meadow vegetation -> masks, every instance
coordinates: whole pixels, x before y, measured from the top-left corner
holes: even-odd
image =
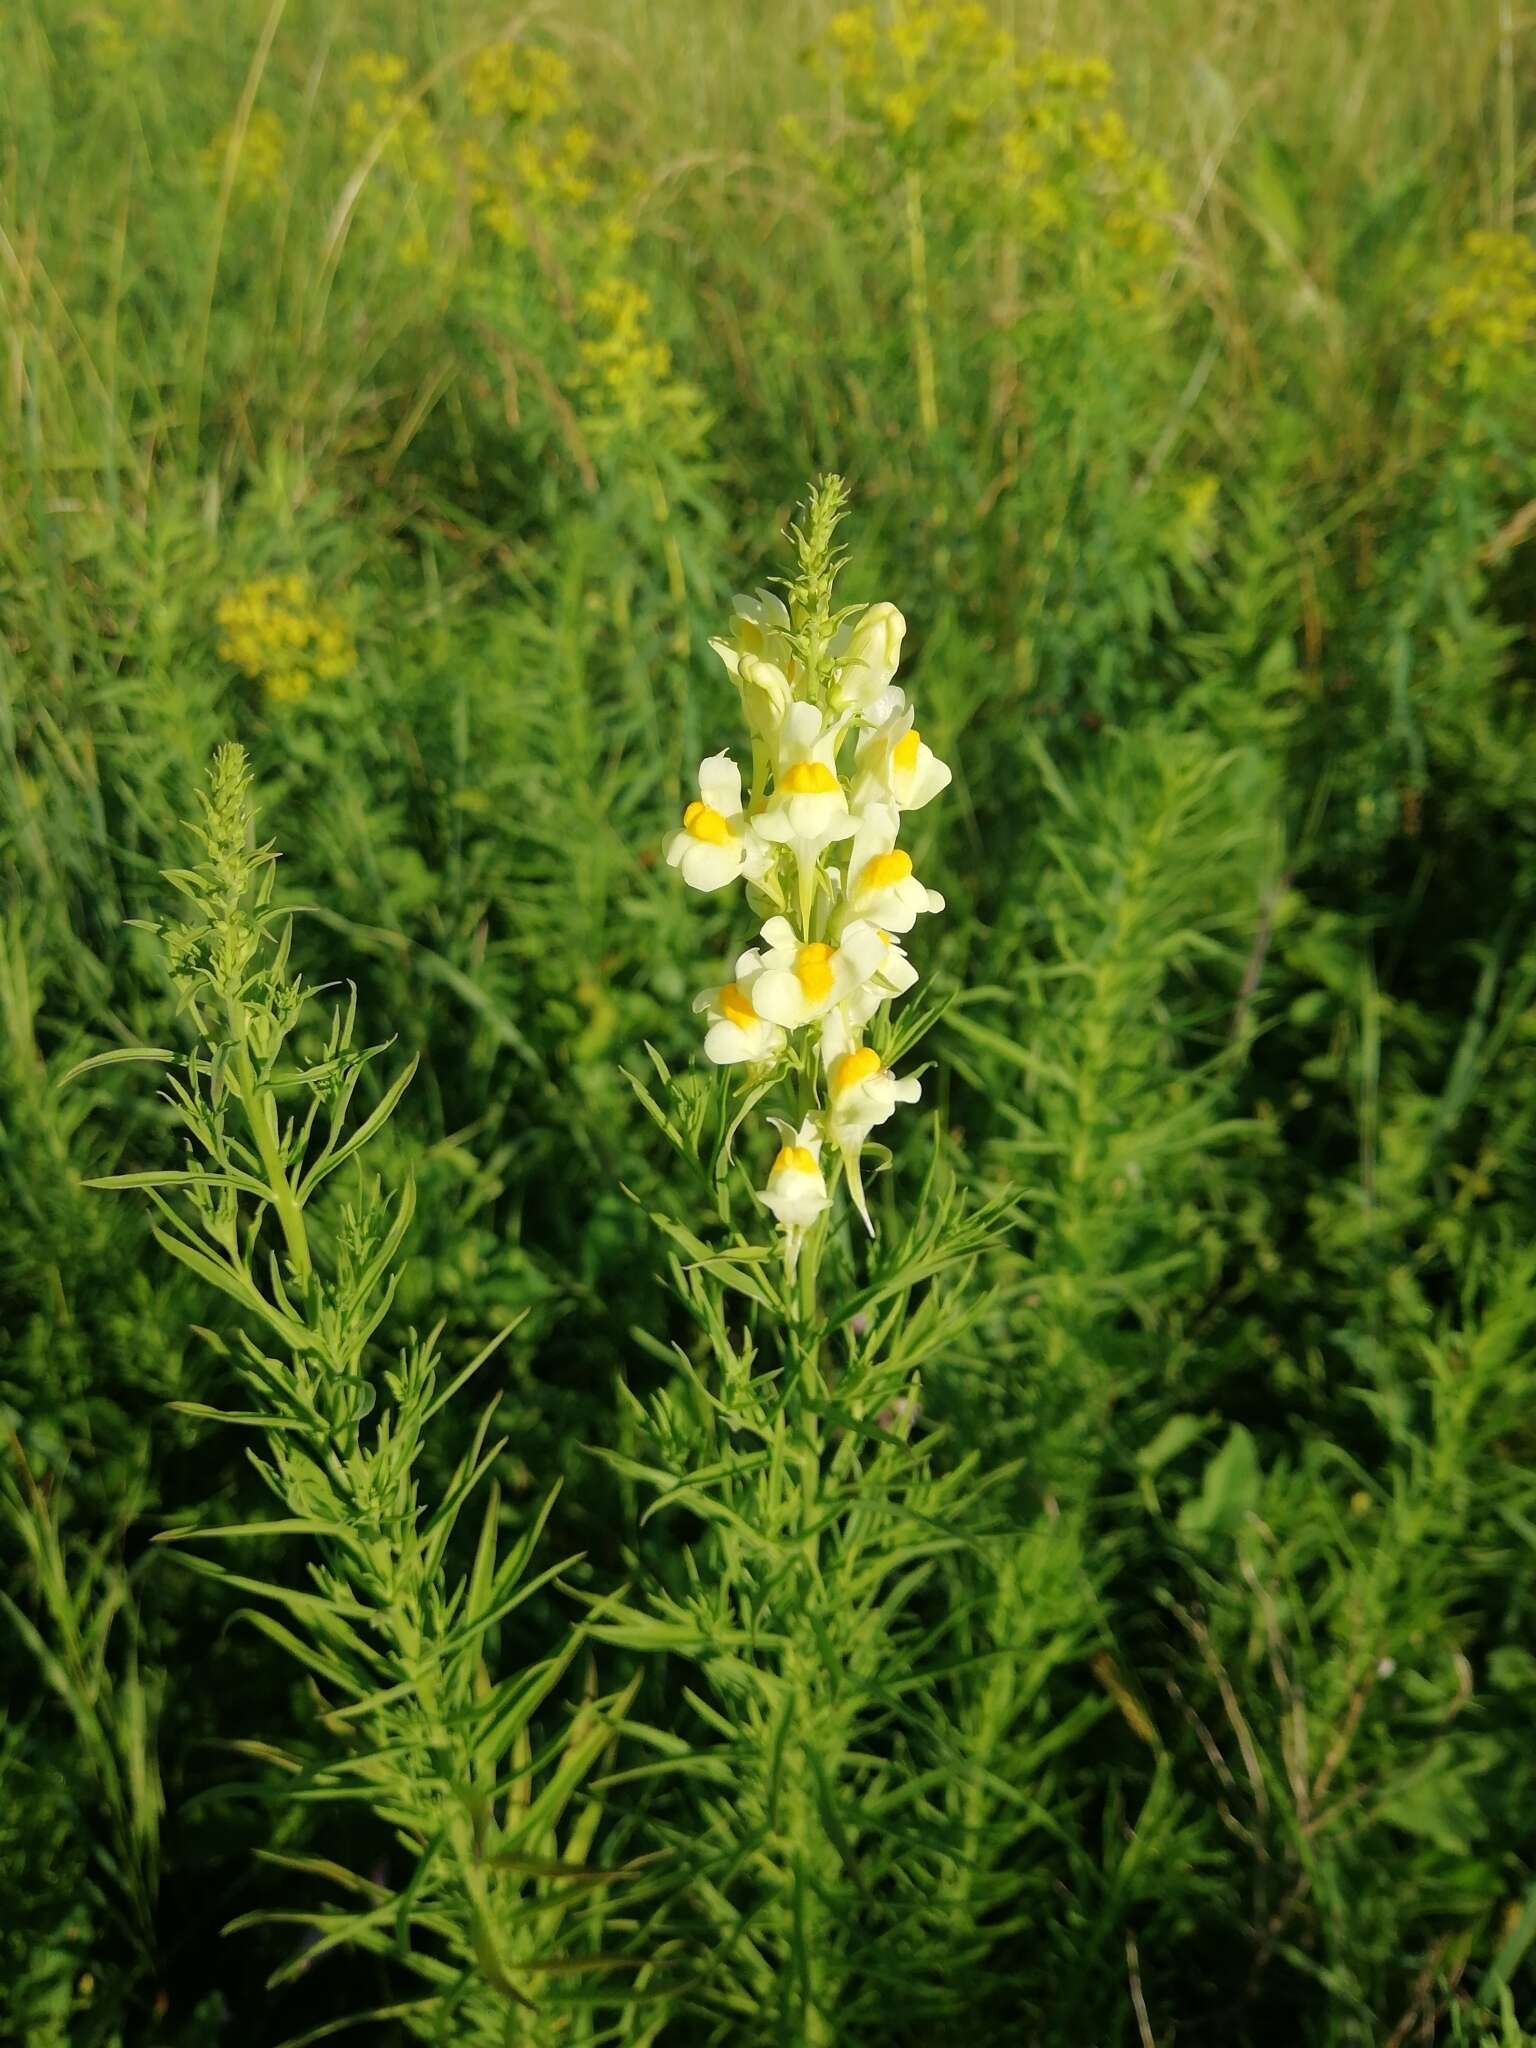
[[[1525,2048],[1536,2039],[1536,684],[1528,639],[1536,600],[1536,46],[1511,0],[1340,3],[614,0],[508,10],[472,0],[12,0],[0,73],[0,2037],[34,2048],[202,2048],[331,2038],[476,2044],[739,2044]],[[953,784],[905,821],[912,861],[947,903],[911,940],[923,978],[879,1045],[923,1086],[864,1169],[873,1237],[844,1201],[787,1272],[757,1199],[776,1149],[740,1069],[710,1067],[692,1005],[751,940],[740,897],[687,891],[663,851],[716,748],[751,759],[731,674],[710,649],[741,593],[797,573],[782,534],[824,472],[849,485],[839,603],[902,607],[901,679]]]

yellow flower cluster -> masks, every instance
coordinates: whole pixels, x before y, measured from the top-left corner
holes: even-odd
[[[1218,478],[1209,472],[1199,472],[1180,483],[1174,495],[1170,524],[1165,536],[1166,552],[1176,560],[1186,563],[1204,561],[1215,544],[1220,486]]]
[[[364,51],[351,58],[344,75],[354,91],[345,112],[345,131],[348,148],[359,156],[380,145],[380,159],[406,179],[432,189],[447,185],[450,173],[448,160],[440,145],[433,118],[416,90],[406,88],[409,68],[404,57],[393,53]]]
[[[85,12],[80,18],[87,37],[92,62],[100,70],[111,72],[125,68],[129,58],[130,40],[124,23],[105,7],[95,7]]]
[[[476,51],[466,66],[464,77],[465,95],[472,113],[479,118],[502,116],[539,123],[569,112],[576,101],[571,68],[564,56],[543,46],[520,46],[504,39]]]
[[[677,388],[671,384],[672,354],[668,344],[656,338],[650,325],[654,305],[648,292],[630,278],[614,272],[583,292],[581,305],[587,330],[579,345],[583,377],[596,416],[613,416],[630,428],[641,428],[675,405]]]
[[[1467,235],[1429,319],[1429,330],[1438,345],[1438,365],[1447,375],[1461,375],[1473,386],[1487,385],[1521,367],[1529,368],[1536,343],[1536,246],[1519,234],[1483,230]]]
[[[975,127],[985,117],[987,81],[1012,58],[1013,41],[977,0],[938,0],[938,4],[899,4],[884,30],[873,5],[860,5],[835,14],[827,29],[840,71],[858,112],[876,119],[895,136],[906,136],[931,109],[960,128]]]
[[[263,199],[281,193],[288,142],[287,132],[279,116],[271,109],[258,107],[251,111],[239,148],[231,194],[238,199]],[[221,184],[234,126],[229,124],[204,148],[199,161],[203,182],[215,187]]]
[[[546,47],[501,41],[477,51],[466,66],[463,89],[470,112],[481,123],[481,133],[465,140],[460,160],[476,215],[499,239],[514,245],[526,238],[525,218],[546,208],[579,207],[592,197],[594,187],[589,168],[595,142],[590,130],[572,116],[578,100],[570,64],[561,54]]]
[[[187,23],[182,0],[109,0],[109,4],[92,5],[76,18],[86,37],[90,59],[96,68],[107,73],[124,71],[157,39],[187,33]]]
[[[904,167],[919,171],[930,194],[996,212],[1000,204],[1042,241],[1073,230],[1080,249],[1085,227],[1096,227],[1098,244],[1128,255],[1143,273],[1166,264],[1173,246],[1165,218],[1172,199],[1163,166],[1134,143],[1120,114],[1108,102],[1115,76],[1104,59],[1049,51],[1028,60],[979,0],[900,0],[884,23],[872,4],[845,9],[829,22],[826,51],[812,53],[817,68],[839,82],[848,113],[876,132]],[[1127,297],[1147,296],[1144,278],[1127,283]],[[785,132],[793,143],[802,124],[792,124]]]
[[[333,607],[317,604],[308,578],[301,574],[254,579],[221,597],[214,614],[221,632],[218,653],[262,685],[267,701],[284,706],[302,701],[316,681],[333,681],[350,673],[356,664],[356,646],[342,617]]]
[[[617,429],[675,429],[696,410],[697,393],[674,377],[671,349],[654,331],[654,302],[624,261],[633,236],[631,198],[622,174],[606,176],[599,196],[595,136],[580,119],[577,83],[567,58],[547,46],[501,39],[469,54],[458,77],[463,97],[456,131],[408,87],[405,59],[377,52],[354,60],[349,74],[358,93],[348,113],[350,138],[358,149],[374,146],[380,124],[395,123],[396,135],[380,164],[402,176],[415,170],[396,249],[401,263],[425,269],[448,264],[464,242],[449,235],[451,197],[467,208],[470,224],[510,250],[546,243],[559,248],[562,270],[574,280],[577,311],[574,377],[565,372],[585,424],[597,440]],[[506,266],[498,252],[479,250],[487,278],[506,280]],[[547,288],[547,266],[525,280],[535,292]],[[449,202],[434,202],[436,187],[447,187]],[[569,321],[562,304],[558,326],[568,333]]]
[[[592,132],[574,121],[549,138],[520,133],[498,152],[477,136],[466,138],[458,158],[476,217],[503,241],[514,245],[525,239],[524,210],[551,203],[577,206],[591,198],[595,186],[586,171],[593,147]]]
[[[526,242],[529,217],[543,210],[580,207],[594,195],[590,164],[595,145],[592,132],[574,117],[576,94],[569,62],[557,52],[541,46],[498,41],[473,52],[463,68],[463,94],[474,132],[449,140],[418,92],[407,89],[407,61],[397,53],[369,52],[354,58],[347,72],[355,91],[346,116],[349,145],[358,153],[375,146],[381,131],[389,131],[382,158],[399,177],[417,188],[414,198],[456,186],[466,197],[474,220],[507,245]],[[420,216],[403,232],[399,254],[409,267],[430,266],[438,237]]]
[[[1085,199],[1098,215],[1108,241],[1153,268],[1168,262],[1174,245],[1165,219],[1173,201],[1166,171],[1158,160],[1136,146],[1119,111],[1105,103],[1114,86],[1114,72],[1103,59],[1048,52],[1016,68],[1013,81],[1018,101],[1002,141],[1002,157],[1030,214],[1043,228],[1065,229]]]

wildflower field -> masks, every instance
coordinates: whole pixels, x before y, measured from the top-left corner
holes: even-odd
[[[994,0],[584,0],[519,10],[462,0],[10,0],[0,57],[0,2041],[32,2048],[262,2048],[333,2039],[478,2048],[1531,2048],[1536,2019],[1536,26],[1515,0]]]

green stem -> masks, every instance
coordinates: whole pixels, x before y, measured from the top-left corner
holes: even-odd
[[[308,1289],[313,1269],[301,1208],[288,1177],[279,1141],[275,1105],[258,1077],[239,1019],[234,1017],[232,1072],[235,1089],[244,1109],[261,1160],[295,1277],[301,1289]]]
[[[918,391],[919,420],[925,442],[933,440],[938,428],[935,361],[932,341],[926,236],[923,216],[921,179],[917,171],[908,171],[904,178],[913,349]]]

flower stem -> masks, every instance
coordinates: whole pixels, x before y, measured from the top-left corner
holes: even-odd
[[[926,240],[920,174],[908,170],[904,179],[909,270],[911,283],[910,304],[914,360],[918,391],[919,420],[925,442],[933,440],[938,428],[935,361],[932,340]]]

